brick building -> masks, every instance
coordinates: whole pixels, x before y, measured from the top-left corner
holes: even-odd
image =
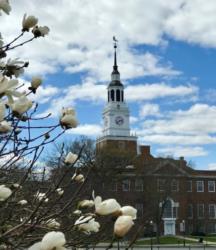
[[[151,155],[150,146],[142,145],[138,145],[136,136],[130,134],[129,115],[129,109],[124,98],[124,87],[121,82],[117,64],[116,51],[117,46],[115,42],[114,47],[114,62],[113,71],[111,75],[111,81],[107,89],[107,103],[103,112],[103,119],[104,123],[102,136],[97,139],[96,147],[98,156],[104,150],[108,152],[113,150],[121,152],[125,151],[133,155],[128,165],[120,166],[115,166],[115,159],[116,155],[111,156],[116,171],[107,180],[103,182],[103,186],[100,185],[100,189],[105,195],[115,197],[123,204],[133,204],[138,210],[138,222],[147,228],[151,226],[153,230],[159,230],[161,234],[168,235],[173,235],[186,232],[187,233],[197,232],[212,233],[216,233],[216,192],[215,187],[216,175],[216,171],[196,170],[188,166],[186,162],[182,156],[178,160],[167,158],[157,158]]]

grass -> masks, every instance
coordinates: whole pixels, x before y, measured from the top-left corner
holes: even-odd
[[[194,238],[198,240],[200,240],[198,239],[202,237],[204,241],[216,242],[216,235],[209,235],[205,236],[189,236],[190,238]]]
[[[184,240],[182,239],[177,238],[172,236],[163,236],[165,237],[160,237],[160,244],[171,244],[182,245],[184,244]],[[145,240],[140,240],[135,243],[138,245],[151,245],[151,240],[149,239]],[[185,240],[185,243],[188,244],[192,244],[196,243],[196,242],[188,240]],[[157,244],[156,238],[152,238],[152,244]]]

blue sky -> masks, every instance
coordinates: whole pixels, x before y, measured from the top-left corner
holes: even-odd
[[[73,106],[76,110],[80,125],[77,129],[71,130],[67,136],[73,138],[82,134],[89,136],[99,136],[102,124],[102,118],[101,114],[106,100],[106,87],[110,80],[113,62],[113,49],[112,38],[114,34],[119,39],[118,56],[118,62],[122,81],[125,86],[126,99],[131,111],[131,130],[139,136],[139,143],[152,145],[152,153],[156,156],[171,156],[178,157],[183,155],[188,160],[192,160],[199,169],[216,169],[216,100],[216,89],[215,85],[216,71],[216,0],[126,0],[122,1],[110,0],[58,0],[54,1],[30,0],[11,0],[12,10],[10,16],[1,16],[1,32],[6,41],[10,41],[20,30],[22,17],[24,13],[37,16],[41,25],[46,25],[50,27],[50,34],[44,39],[39,39],[33,43],[10,53],[11,58],[18,57],[30,61],[30,65],[21,81],[29,81],[33,75],[43,75],[44,82],[35,99],[40,105],[39,113],[53,112],[52,121],[57,120],[61,107]]]

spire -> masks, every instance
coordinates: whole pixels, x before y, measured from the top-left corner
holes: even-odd
[[[113,36],[114,46],[114,64],[113,69],[114,71],[118,71],[117,60],[117,53],[116,52],[117,48],[117,44],[118,40],[114,37],[116,36]]]
[[[110,86],[123,86],[120,80],[120,73],[118,72],[117,57],[117,43],[118,41],[115,36],[113,36],[114,46],[114,61],[113,70],[111,74],[111,81],[109,85]]]

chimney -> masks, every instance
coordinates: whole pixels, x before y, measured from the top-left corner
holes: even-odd
[[[141,156],[147,158],[151,156],[150,151],[150,146],[148,145],[140,145],[139,149],[140,147],[140,152]]]
[[[183,156],[181,156],[180,158],[179,156],[179,161],[180,167],[185,167],[186,166],[186,162]]]

